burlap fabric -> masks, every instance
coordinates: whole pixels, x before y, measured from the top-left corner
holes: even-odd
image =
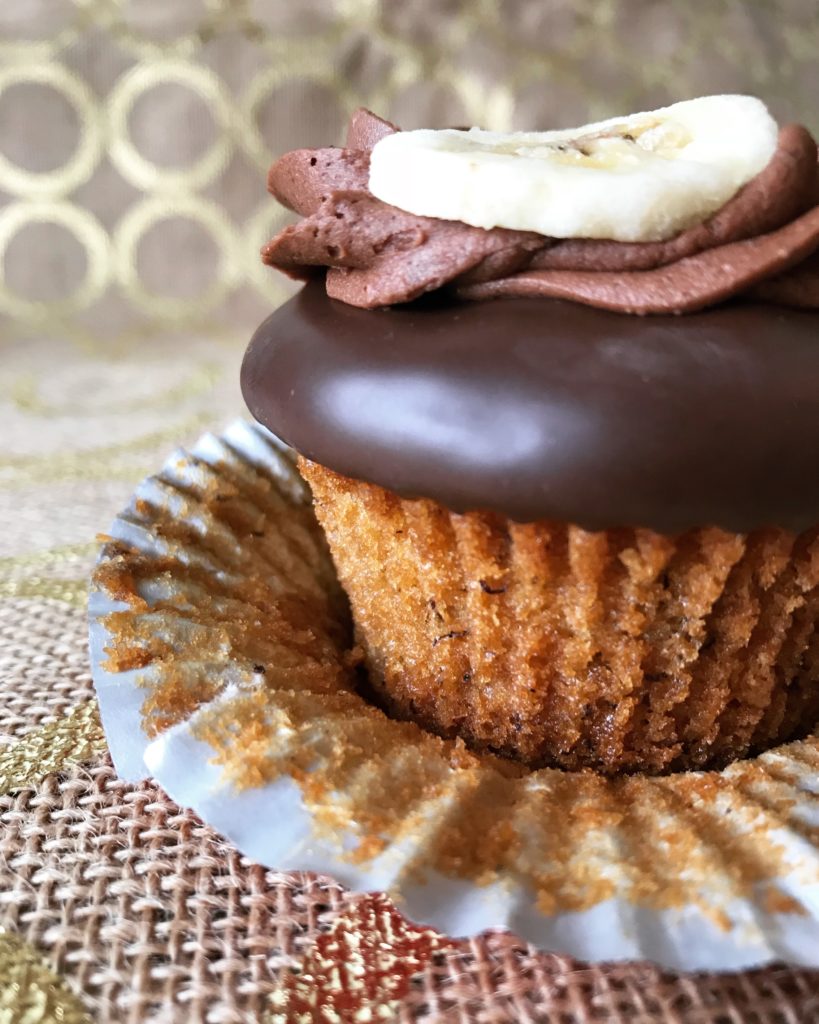
[[[111,766],[93,709],[86,658],[84,613],[53,600],[9,599],[0,617],[3,675],[1,723],[8,745],[0,760],[0,920],[7,933],[0,937],[0,978],[7,983],[19,949],[9,946],[9,936],[21,937],[37,955],[38,970],[25,975],[52,998],[41,1003],[47,1012],[1,1016],[10,992],[0,997],[0,1020],[59,1021],[54,1006],[84,1008],[90,1020],[105,1022],[246,1022],[276,1019],[271,995],[295,976],[319,934],[345,925],[358,898],[344,892],[329,879],[281,873],[253,864],[190,813],[176,806],[153,784],[128,785],[119,780]],[[505,933],[457,943],[446,940],[412,974],[407,992],[396,1007],[385,998],[373,1004],[389,1007],[389,1020],[430,1022],[678,1022],[682,1024],[799,1024],[819,1020],[819,973],[779,967],[728,975],[673,975],[647,964],[589,967],[560,956],[540,954]],[[68,722],[72,745],[62,749],[60,766],[44,763],[54,746],[55,726]],[[64,980],[64,988],[41,972],[46,965]]]
[[[156,470],[169,450],[242,411],[236,383],[241,348],[250,330],[287,289],[258,265],[257,248],[281,218],[259,184],[275,152],[337,138],[349,108],[361,101],[405,124],[559,125],[708,91],[733,89],[766,93],[777,112],[817,126],[813,92],[819,25],[812,0],[747,5],[592,1],[545,4],[532,0],[432,3],[263,0],[149,2],[4,0],[0,12],[0,245],[5,262],[0,294],[0,983],[0,1021],[199,1022],[334,1020],[317,1006],[341,1006],[319,971],[338,949],[377,944],[391,971],[367,975],[366,999],[336,1019],[460,1022],[589,1021],[790,1024],[819,1021],[819,973],[777,966],[735,975],[671,975],[646,964],[591,967],[535,951],[504,934],[457,942],[398,927],[381,901],[347,895],[330,880],[283,874],[255,865],[149,782],[133,787],[116,778],[96,716],[85,643],[85,597],[100,532],[142,476]]]

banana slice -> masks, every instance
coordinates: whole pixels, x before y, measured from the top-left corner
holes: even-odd
[[[376,198],[413,214],[458,221],[478,227],[524,230],[561,238],[592,238],[625,241],[662,241],[703,220],[720,208],[768,163],[776,148],[778,128],[762,101],[747,95],[717,95],[681,102],[658,110],[619,117],[574,129],[533,133],[499,133],[481,130],[420,130],[394,133],[379,140],[371,153],[369,189]]]

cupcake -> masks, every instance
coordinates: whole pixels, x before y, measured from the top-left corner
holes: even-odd
[[[405,132],[364,110],[352,116],[345,147],[290,152],[270,169],[269,191],[302,217],[264,247],[264,262],[307,283],[257,330],[244,359],[241,387],[253,416],[297,450],[349,604],[371,696],[388,714],[532,767],[654,773],[720,767],[807,733],[819,719],[819,259],[819,201],[816,143],[802,125],[777,127],[764,105],[751,97],[709,97],[569,131],[507,134],[456,130]]]

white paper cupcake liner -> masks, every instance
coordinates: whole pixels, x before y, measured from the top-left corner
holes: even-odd
[[[646,958],[676,970],[735,970],[775,960],[819,967],[819,734],[719,772],[615,781],[548,770],[507,776],[496,759],[472,757],[406,723],[392,723],[355,693],[332,619],[337,600],[329,558],[310,512],[308,491],[287,448],[261,428],[238,421],[218,437],[206,434],[189,452],[175,452],[158,475],[145,481],[114,524],[102,551],[90,603],[91,662],[104,726],[117,771],[134,782],[151,773],[178,803],[189,806],[251,858],[276,869],[322,872],[357,890],[386,890],[409,917],[458,937],[506,927],[539,947],[591,961]],[[285,609],[281,633],[266,628]]]

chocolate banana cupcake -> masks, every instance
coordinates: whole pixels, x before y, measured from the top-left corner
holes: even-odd
[[[264,247],[265,261],[309,283],[257,330],[243,363],[242,390],[254,416],[297,449],[352,612],[372,691],[388,713],[533,766],[651,773],[721,766],[807,732],[819,718],[819,265],[816,144],[803,126],[776,127],[762,104],[747,97],[711,97],[568,132],[500,136],[464,131],[405,133],[363,110],[353,116],[345,148],[289,152],[270,169],[270,190],[303,218]],[[735,123],[724,145],[712,125],[729,111]]]

